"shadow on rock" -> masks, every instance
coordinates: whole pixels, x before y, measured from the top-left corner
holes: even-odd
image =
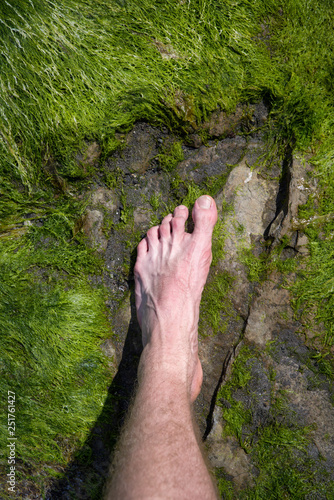
[[[137,370],[142,348],[140,328],[136,316],[134,292],[131,292],[131,317],[118,370],[108,390],[108,394],[102,411],[84,444],[66,468],[62,477],[54,482],[51,488],[46,495],[46,500],[67,499],[93,500],[102,498],[104,486],[107,478],[110,465],[123,422],[133,395],[137,378]]]

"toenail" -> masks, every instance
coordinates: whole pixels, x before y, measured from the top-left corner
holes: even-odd
[[[197,199],[199,207],[204,209],[208,209],[211,207],[212,201],[211,197],[207,196],[208,195],[204,195]]]
[[[177,209],[186,210],[187,208],[187,207],[183,205],[181,205],[177,207],[179,208]]]

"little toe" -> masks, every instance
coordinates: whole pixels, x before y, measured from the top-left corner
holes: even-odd
[[[174,211],[173,217],[171,222],[173,237],[178,236],[183,234],[185,229],[185,223],[188,217],[188,209],[185,205],[181,205],[177,207],[176,207]]]
[[[147,239],[145,238],[139,242],[137,249],[137,257],[140,258],[147,254],[148,248]]]
[[[217,221],[217,210],[215,202],[212,196],[204,195],[199,198],[196,201],[193,208],[192,215],[194,222],[194,228],[193,235],[202,234],[200,235],[206,234],[211,237],[212,232],[215,225]]]

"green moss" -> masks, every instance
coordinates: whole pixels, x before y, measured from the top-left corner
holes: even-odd
[[[226,170],[224,173],[210,177],[206,178],[204,182],[207,189],[208,194],[209,194],[213,197],[215,196],[221,191],[225,184],[232,169],[233,169],[234,165],[226,165]]]
[[[329,359],[326,359],[326,356],[328,356],[328,353],[322,354],[324,353],[316,353],[318,354],[313,356],[313,359],[316,359],[317,363],[318,373],[326,375],[332,381],[334,377],[334,373],[333,364]]]
[[[296,257],[288,258],[283,260],[280,256],[286,245],[285,241],[282,241],[271,253],[262,252],[258,258],[253,253],[252,248],[242,248],[239,252],[239,259],[247,268],[247,276],[249,281],[256,282],[263,282],[271,272],[275,270],[283,275],[296,271],[298,264]],[[240,234],[242,237],[242,228],[239,228]]]
[[[233,364],[230,380],[220,388],[217,397],[217,403],[222,409],[223,417],[225,422],[224,431],[225,435],[235,435],[238,439],[242,446],[242,430],[243,426],[251,421],[251,411],[246,409],[241,401],[236,401],[233,397],[234,390],[238,388],[245,388],[251,379],[251,365],[254,354],[247,347],[243,347],[239,353]]]
[[[241,442],[242,434],[242,430],[243,426],[251,421],[251,415],[250,411],[245,409],[243,403],[239,401],[234,401],[231,407],[223,410],[223,417],[225,422],[224,433],[227,435],[235,435]]]
[[[73,240],[73,234],[75,221],[73,216],[71,217],[65,213],[55,211],[55,213],[45,218],[43,226],[32,226],[26,236],[25,241],[26,247],[33,251],[34,255],[33,259],[34,265],[46,268],[62,270],[71,275],[83,275],[90,272],[101,273],[103,266],[103,260],[86,246],[83,237],[78,233]]]
[[[221,486],[221,493],[226,494],[227,498],[264,499],[273,499],[281,498],[302,499],[310,495],[330,494],[333,489],[333,482],[320,479],[324,477],[327,471],[321,471],[319,463],[309,457],[308,447],[312,440],[313,426],[301,427],[295,424],[295,418],[289,404],[289,394],[282,389],[272,397],[270,408],[270,417],[265,425],[253,427],[253,431],[249,433],[250,426],[253,422],[251,410],[247,410],[240,400],[234,398],[235,391],[242,391],[247,393],[251,375],[252,360],[262,354],[243,346],[234,362],[230,379],[225,385],[221,387],[217,396],[217,404],[221,406],[224,422],[224,434],[236,436],[240,443],[247,453],[257,473],[253,480],[253,485],[245,490],[236,492],[232,490],[231,484],[219,470],[217,471],[218,481]],[[248,427],[248,435],[246,440],[242,439],[244,426]],[[275,374],[272,370],[270,377],[273,384],[275,378]],[[319,474],[316,478],[316,470]]]
[[[223,469],[215,469],[215,474],[218,490],[219,493],[224,500],[233,500],[235,497],[232,482],[225,477]]]
[[[296,258],[288,258],[284,260],[278,259],[276,259],[271,261],[271,266],[279,272],[283,274],[287,274],[296,271],[297,267],[297,263]]]
[[[239,253],[239,258],[242,263],[246,266],[248,271],[247,276],[249,281],[261,282],[265,279],[267,270],[266,262],[263,258],[259,258],[255,256],[252,252],[252,250],[247,248],[243,248]]]
[[[331,347],[334,343],[334,326],[333,322],[334,312],[334,297],[333,293],[334,277],[334,248],[331,240],[320,240],[318,235],[308,233],[311,240],[310,248],[311,252],[311,257],[309,267],[304,271],[300,271],[300,278],[291,288],[295,298],[293,303],[296,310],[302,308],[305,313],[304,317],[307,322],[309,312],[313,311],[317,323],[323,323],[325,330],[318,329],[317,337],[325,347]]]
[[[150,198],[149,202],[153,210],[156,211],[160,208],[161,200],[161,193],[157,194],[152,194],[152,196]]]
[[[286,498],[300,500],[310,496],[325,494],[330,495],[334,485],[329,481],[326,485],[316,481],[314,473],[316,466],[312,459],[308,458],[306,451],[311,435],[312,428],[308,427],[301,428],[295,427],[288,427],[275,423],[259,430],[256,442],[252,452],[252,457],[259,471],[254,487],[242,493],[239,498],[256,499],[269,499]]]
[[[8,243],[2,245],[0,253],[1,280],[0,293],[1,297],[0,316],[2,355],[1,363],[3,374],[1,381],[1,393],[6,395],[8,390],[16,393],[16,434],[19,439],[18,458],[31,465],[46,462],[50,464],[65,463],[69,458],[69,443],[72,450],[83,442],[103,406],[111,378],[105,357],[99,347],[109,330],[104,313],[104,296],[101,290],[93,289],[83,277],[79,280],[75,278],[57,276],[56,280],[52,280],[52,274],[44,273],[44,281],[35,265],[36,252]],[[6,420],[3,415],[1,422],[2,450],[6,449]]]
[[[160,166],[164,171],[168,172],[172,172],[176,167],[184,158],[184,154],[182,148],[182,141],[178,141],[172,143],[168,148],[163,151],[165,152],[158,154],[158,158]]]
[[[226,273],[219,273],[209,280],[204,289],[200,309],[200,317],[199,330],[202,335],[206,335],[207,329],[210,328],[215,335],[219,330],[224,331],[226,327],[227,319],[231,314],[231,305],[228,293],[233,280],[229,274],[225,272]]]
[[[127,202],[127,198],[126,194],[122,188],[121,192],[120,201],[121,204],[120,227],[126,226],[129,222],[133,221],[133,215],[134,207]]]
[[[219,218],[213,230],[212,245],[212,265],[213,267],[217,265],[219,261],[223,259],[225,254],[225,246],[226,232],[224,224]]]
[[[266,11],[258,5],[253,10],[241,4],[231,19],[228,4],[218,2],[203,10],[201,1],[196,1],[190,9],[176,2],[164,5],[148,0],[140,5],[136,2],[113,4],[100,0],[94,4],[94,14],[89,5],[79,0],[68,0],[60,5],[36,1],[33,5],[27,0],[20,0],[20,4],[8,2],[1,5],[3,52],[1,80],[3,116],[1,155],[7,169],[13,165],[24,182],[35,182],[46,150],[59,166],[60,175],[76,176],[73,150],[80,148],[84,138],[97,139],[107,155],[119,145],[115,135],[115,127],[127,131],[137,118],[149,119],[185,130],[189,126],[196,127],[198,122],[220,103],[233,107],[239,98],[242,87],[248,78],[238,63],[251,60],[250,54],[254,51],[253,35],[258,31],[255,19]],[[270,58],[261,50],[265,68]],[[260,95],[255,78],[253,94]],[[160,51],[168,45],[167,56]],[[236,30],[242,35],[236,37]]]
[[[186,182],[185,185],[187,189],[187,193],[185,197],[182,200],[182,204],[188,207],[192,207],[197,199],[198,198],[204,194],[205,194],[205,192],[202,187],[200,187],[192,181],[190,182]]]
[[[119,168],[115,168],[111,171],[105,169],[104,177],[104,181],[106,185],[109,189],[113,189],[117,188],[121,189],[123,185],[123,181],[122,172]]]

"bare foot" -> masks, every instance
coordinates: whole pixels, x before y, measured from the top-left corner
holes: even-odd
[[[139,245],[137,251],[137,259],[134,271],[137,314],[141,328],[144,348],[141,364],[145,364],[149,355],[151,364],[156,363],[157,368],[185,383],[190,398],[193,402],[199,394],[202,382],[202,370],[198,355],[198,334],[197,329],[201,296],[207,277],[212,259],[211,248],[212,231],[217,220],[217,211],[215,203],[211,197],[203,195],[195,203],[192,214],[195,225],[193,233],[185,233],[185,223],[188,217],[188,208],[182,205],[175,208],[174,213],[165,217],[160,226],[152,227]]]

